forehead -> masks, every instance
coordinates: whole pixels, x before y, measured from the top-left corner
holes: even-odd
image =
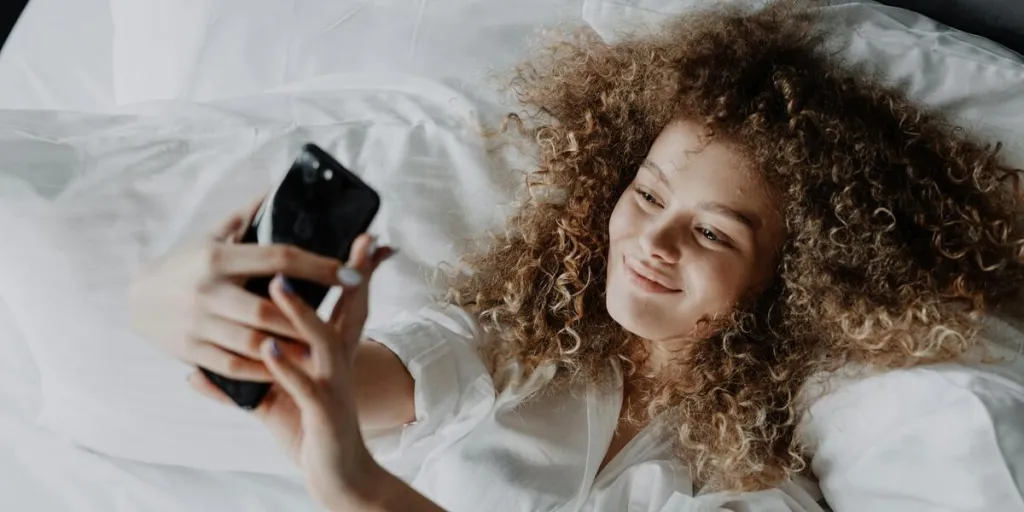
[[[672,186],[673,192],[690,196],[701,195],[705,199],[743,203],[749,207],[756,203],[767,203],[766,187],[759,175],[751,167],[746,159],[734,145],[707,137],[705,129],[698,124],[686,121],[677,121],[668,125],[657,138],[650,150],[647,159],[656,172],[660,170]]]

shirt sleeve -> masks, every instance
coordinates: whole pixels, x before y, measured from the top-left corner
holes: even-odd
[[[810,492],[802,486],[794,482],[787,482],[777,488],[762,491],[745,493],[711,493],[692,496],[675,492],[657,512],[824,512],[824,509],[819,506]]]
[[[470,431],[490,410],[494,403],[495,390],[492,378],[480,354],[486,335],[475,319],[462,309],[454,306],[430,306],[411,314],[400,315],[390,327],[365,331],[365,337],[386,346],[400,358],[414,379],[414,395],[415,421],[397,429],[367,433],[367,442],[377,461],[401,478],[411,478],[428,455],[449,445]]]
[[[942,367],[902,370],[866,379],[821,399],[810,409],[813,416],[806,427],[815,448],[811,464],[826,500],[835,512],[887,512],[998,511],[1024,512],[1022,493],[1024,478],[1024,386],[1010,375],[981,374],[949,364]]]

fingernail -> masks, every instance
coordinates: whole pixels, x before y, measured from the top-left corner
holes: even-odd
[[[289,294],[295,293],[291,284],[287,278],[281,274],[277,274],[277,277],[281,284],[281,287],[283,291]]]
[[[370,241],[367,247],[366,251],[368,256],[372,257],[376,252],[378,248],[378,244],[377,237],[373,235],[370,236]]]
[[[362,281],[362,276],[360,272],[350,267],[343,267],[338,271],[337,276],[340,283],[345,286],[350,287],[358,286]]]
[[[280,357],[281,353],[280,348],[276,339],[271,338],[269,339],[270,345],[270,351],[272,356],[276,358]]]

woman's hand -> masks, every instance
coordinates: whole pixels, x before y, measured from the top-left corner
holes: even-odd
[[[272,379],[261,359],[259,346],[270,334],[289,339],[301,339],[295,327],[272,301],[246,291],[242,285],[247,278],[280,274],[317,282],[327,286],[338,285],[337,273],[342,267],[341,262],[287,246],[263,246],[235,243],[244,233],[259,206],[258,202],[233,215],[219,228],[199,243],[174,251],[147,265],[134,277],[129,290],[130,317],[134,329],[183,361],[234,379],[268,382]],[[303,347],[287,342],[281,349],[301,354]]]
[[[254,412],[270,429],[294,460],[305,476],[311,494],[322,504],[334,510],[363,510],[376,500],[374,496],[383,485],[391,485],[395,482],[374,461],[363,440],[358,419],[352,363],[368,313],[368,281],[379,264],[395,252],[390,248],[376,248],[370,237],[362,235],[353,245],[348,267],[341,272],[342,295],[327,322],[321,321],[315,311],[290,291],[286,281],[278,277],[271,282],[271,296],[301,338],[309,343],[309,356],[285,353],[279,340],[269,339],[262,345],[262,356],[275,382],[268,396]],[[204,394],[229,404],[229,399],[197,372],[192,379]]]

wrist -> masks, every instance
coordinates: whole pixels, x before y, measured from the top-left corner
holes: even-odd
[[[352,480],[344,503],[330,509],[335,511],[354,510],[373,512],[445,512],[442,508],[395,476],[375,462],[360,476],[359,480]]]
[[[358,472],[354,472],[350,477],[346,478],[346,483],[344,491],[334,503],[329,503],[328,509],[332,511],[347,511],[351,510],[370,511],[383,511],[388,491],[395,477],[388,472],[371,458],[370,462],[361,466]]]

